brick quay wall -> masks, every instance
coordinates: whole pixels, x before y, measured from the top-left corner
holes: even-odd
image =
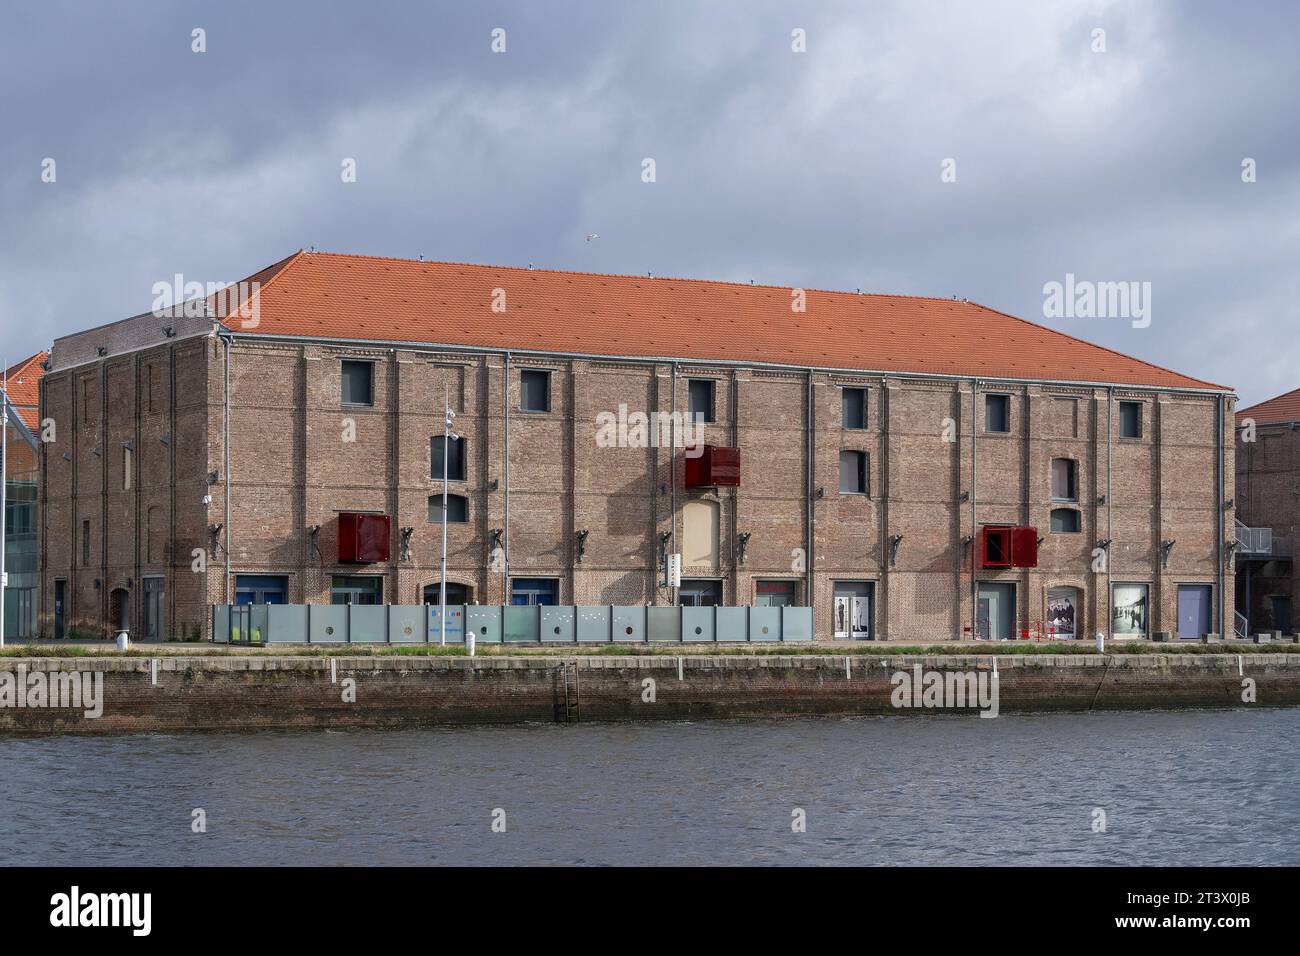
[[[0,660],[0,734],[92,734],[449,725],[529,722],[770,717],[817,715],[976,713],[976,707],[896,707],[897,674],[955,674],[988,684],[996,673],[999,713],[1195,707],[1215,708],[1300,705],[1300,654],[1256,654],[1004,656],[947,656],[849,657],[826,655],[776,656],[426,657],[239,657],[9,658]],[[82,707],[52,707],[34,703],[32,684],[48,686],[47,700],[74,675],[86,685],[100,679],[102,714],[88,719]],[[25,706],[15,706],[14,691],[20,682],[28,688]]]

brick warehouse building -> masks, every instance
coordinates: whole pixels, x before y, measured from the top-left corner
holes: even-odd
[[[1238,440],[1236,458],[1237,538],[1235,552],[1237,568],[1237,632],[1244,635],[1268,631],[1293,632],[1295,602],[1300,598],[1300,572],[1294,561],[1297,525],[1297,492],[1300,488],[1300,388],[1237,412]]]
[[[437,601],[444,389],[457,415],[450,461],[449,603],[813,603],[817,636],[934,641],[1047,627],[1070,634],[1222,631],[1232,612],[1232,393],[966,301],[410,261],[300,251],[196,309],[146,314],[57,340],[42,388],[42,415],[58,422],[57,441],[44,445],[42,626],[49,634],[129,625],[138,639],[206,635],[210,604],[239,601],[306,603]],[[707,456],[689,461],[673,441],[672,413],[702,416]],[[636,413],[670,417],[663,442],[641,442]],[[660,565],[665,551],[684,554],[681,592],[664,587]]]

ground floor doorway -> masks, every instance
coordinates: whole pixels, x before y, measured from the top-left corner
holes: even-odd
[[[874,582],[862,581],[838,581],[833,583],[833,637],[838,640],[873,640]]]
[[[977,636],[983,640],[1012,640],[1015,632],[1015,584],[998,582],[982,582],[978,584],[977,598]]]
[[[1184,640],[1197,640],[1212,631],[1212,587],[1208,584],[1179,584],[1177,590],[1177,638]]]

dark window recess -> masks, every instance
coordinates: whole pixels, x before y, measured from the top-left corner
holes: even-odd
[[[691,379],[688,383],[688,412],[691,419],[710,423],[715,421],[715,381],[707,379]]]
[[[357,405],[368,406],[373,404],[373,381],[374,363],[366,361],[343,360],[341,364],[341,402],[345,405]]]
[[[451,582],[446,582],[446,606],[464,605],[469,603],[469,587],[463,584]],[[440,605],[441,583],[424,586],[423,592],[423,605]]]
[[[722,589],[720,581],[708,579],[683,579],[679,591],[679,603],[683,606],[719,606],[722,602]]]
[[[1142,402],[1121,401],[1119,404],[1120,438],[1142,438]]]
[[[984,528],[983,533],[982,564],[986,567],[1009,567],[1011,563],[1010,556],[1011,541],[1010,534],[1011,528]]]
[[[332,580],[331,603],[335,605],[378,605],[383,603],[383,578],[376,576],[335,575]]]
[[[991,433],[1008,433],[1010,429],[1010,400],[1008,395],[985,395],[985,431]]]
[[[468,521],[468,499],[464,496],[448,494],[447,499],[447,517],[448,523],[463,523]],[[442,524],[442,495],[438,494],[428,497],[428,521],[431,523]]]
[[[1050,515],[1051,523],[1051,532],[1056,533],[1076,533],[1080,531],[1080,513],[1076,510],[1068,508],[1058,508],[1052,510]]]
[[[1072,459],[1057,459],[1051,461],[1051,496],[1053,500],[1064,501],[1077,501],[1077,486],[1076,482],[1077,462]]]
[[[465,481],[464,438],[450,438],[450,443],[447,449],[447,480],[460,481]],[[434,436],[431,442],[431,478],[435,480],[443,480],[443,446],[444,440],[443,436]]]
[[[529,412],[550,412],[550,372],[543,370],[526,370],[521,370],[521,410]]]
[[[866,390],[861,388],[842,388],[842,403],[843,427],[847,429],[866,429]]]
[[[841,494],[868,494],[867,466],[867,456],[865,452],[855,451],[842,451],[840,457],[840,470],[839,489]]]
[[[82,566],[89,566],[90,562],[90,520],[83,520],[82,529]]]

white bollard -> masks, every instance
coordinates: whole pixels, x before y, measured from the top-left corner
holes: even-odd
[[[466,633],[466,645],[469,656],[474,657],[476,648],[476,637],[472,630]]]
[[[116,646],[119,651],[126,651],[129,646],[129,640],[127,632],[125,630],[118,632],[116,639]]]
[[[1104,653],[1105,647],[1105,637],[1103,632],[1097,632],[1095,636],[1097,652]]]

